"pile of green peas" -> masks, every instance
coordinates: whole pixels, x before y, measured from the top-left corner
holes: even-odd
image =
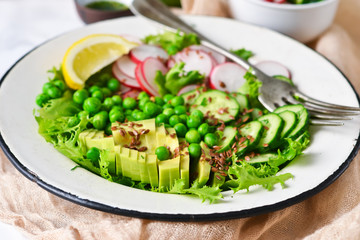
[[[53,79],[50,81],[45,83],[42,88],[42,93],[41,93],[37,95],[35,101],[38,106],[43,107],[49,100],[58,98],[62,97],[67,87],[64,81],[59,79]]]

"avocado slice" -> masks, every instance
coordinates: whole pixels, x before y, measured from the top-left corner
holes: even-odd
[[[147,168],[146,162],[147,158],[147,154],[143,152],[139,152],[138,157],[138,165],[140,173],[140,178],[142,183],[150,183],[150,180]]]
[[[190,174],[190,157],[189,152],[187,147],[184,147],[184,148],[180,150],[180,179],[183,179],[185,183],[184,189],[185,188],[189,188]],[[180,144],[183,144],[185,141],[185,139],[179,139]]]
[[[167,137],[165,126],[164,128],[164,124],[159,124],[161,125],[156,126],[156,139],[157,147],[166,145],[166,135]]]
[[[205,154],[205,156],[200,157],[200,158],[196,164],[196,168],[197,178],[200,187],[204,186],[210,178],[211,166],[205,159],[207,158],[211,158],[209,149],[204,142],[201,142],[200,145]]]
[[[153,154],[155,154],[155,150],[157,147],[157,136],[155,119],[153,118],[151,119],[144,120],[142,121],[143,127],[141,128],[151,130],[146,134],[144,134],[146,145],[147,148],[146,153]]]
[[[225,182],[225,177],[220,174],[219,172],[214,172],[216,173],[211,174],[211,181],[210,185],[213,187],[219,186],[219,187],[223,185]]]
[[[158,163],[159,175],[159,188],[165,191],[167,191],[171,189],[171,188],[174,184],[175,180],[180,178],[180,156],[175,158],[163,161],[159,161]]]
[[[121,153],[122,147],[120,145],[116,145],[115,147],[114,145],[115,159],[116,171],[116,175],[120,176],[121,175],[122,175],[121,157]]]
[[[136,121],[138,122],[118,123],[119,122],[112,123],[112,131],[113,139],[115,143],[115,145],[122,145],[120,146],[130,145],[134,137],[130,135],[129,131],[130,132],[132,132],[135,130],[139,133],[141,132],[140,131],[144,130],[143,121]],[[141,134],[139,140],[140,140],[140,144],[135,147],[141,148],[142,147],[147,147],[148,149],[147,143],[145,137],[148,134]],[[155,125],[155,121],[154,119],[154,123]]]
[[[172,156],[174,156],[175,149],[178,148],[179,148],[179,141],[177,137],[176,132],[174,128],[166,128],[166,130],[168,133],[166,136],[166,147],[167,145],[170,149],[170,153],[171,151]]]
[[[140,170],[138,164],[138,156],[139,152],[136,150],[130,149],[129,164],[130,165],[131,179],[135,181],[141,181],[140,172]]]
[[[150,182],[151,186],[154,187],[158,187],[159,185],[158,167],[158,160],[156,155],[154,154],[148,154],[146,160],[146,165]]]
[[[129,159],[130,153],[130,149],[126,148],[121,148],[120,156],[121,160],[121,163],[122,175],[126,177],[132,178],[130,166],[129,161],[130,163]]]

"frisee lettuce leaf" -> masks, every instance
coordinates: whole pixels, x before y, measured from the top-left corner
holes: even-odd
[[[249,69],[244,76],[244,78],[246,81],[238,90],[238,92],[248,96],[250,104],[252,108],[257,108],[264,109],[264,108],[260,102],[259,103],[258,97],[260,93],[259,94],[259,89],[262,85],[262,84],[253,73],[252,75],[251,71],[253,70]]]
[[[149,35],[145,37],[142,41],[145,43],[154,45],[158,45],[165,49],[169,55],[173,55],[187,47],[191,45],[196,45],[200,44],[200,41],[196,34],[183,34],[179,32],[175,32],[177,33],[167,31],[156,35]]]
[[[183,188],[185,187],[185,183],[184,179],[177,179],[179,180],[175,180],[174,186],[172,188],[168,193],[175,194],[188,194],[195,195],[202,199],[202,203],[208,200],[210,204],[223,198],[221,192],[222,190],[218,187],[220,186],[211,187],[206,185],[201,187],[200,186],[198,181],[196,180],[193,182],[190,188]]]
[[[229,168],[228,172],[231,183],[232,184],[228,184],[235,193],[241,190],[245,189],[249,192],[249,187],[255,185],[260,185],[268,190],[272,190],[275,184],[280,183],[282,187],[285,187],[285,181],[293,177],[293,175],[289,173],[278,175],[272,175],[273,168],[266,168],[264,167],[259,169],[244,161],[241,161],[239,165],[238,164],[234,164]],[[270,171],[272,172],[266,172],[266,170]]]
[[[193,84],[198,84],[203,83],[205,76],[201,74],[197,71],[192,71],[186,72],[183,69],[185,65],[185,63],[181,62],[176,64],[175,65],[175,66],[169,70],[167,74],[165,76],[165,80],[164,87],[171,93],[175,95],[179,92],[179,90],[188,85]],[[156,80],[157,83],[161,80]]]
[[[229,51],[235,54],[241,58],[245,60],[247,60],[254,55],[252,51],[247,50],[244,48],[240,48],[242,49],[231,50]]]

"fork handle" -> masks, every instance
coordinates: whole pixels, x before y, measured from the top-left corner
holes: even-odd
[[[158,0],[134,0],[130,6],[131,11],[136,14],[147,18],[163,26],[170,31],[175,32],[179,30],[185,33],[192,33],[197,35],[201,42],[201,44],[211,49],[216,51],[242,66],[247,70],[251,68],[254,74],[262,74],[258,69],[248,62],[242,59],[236,55],[226,50],[222,47],[210,40],[206,37],[197,31],[192,27],[183,21],[169,10],[169,8]]]

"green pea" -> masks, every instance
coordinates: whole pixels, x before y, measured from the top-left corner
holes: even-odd
[[[135,99],[130,97],[128,97],[124,99],[123,102],[123,107],[126,109],[135,109],[137,105],[137,103]]]
[[[156,116],[155,120],[156,124],[165,123],[167,123],[168,119],[168,117],[164,114],[160,114]]]
[[[86,98],[87,99],[89,96],[89,94],[87,90],[85,89],[82,89],[75,91],[73,95],[73,101],[78,104],[83,104]]]
[[[109,114],[109,119],[111,123],[116,122],[124,122],[125,118],[125,114],[124,113],[119,111],[115,109],[113,110],[111,110]]]
[[[198,127],[198,131],[203,138],[207,133],[211,132],[210,131],[210,127],[208,123],[203,123]]]
[[[151,102],[147,102],[144,106],[143,111],[150,116],[155,116],[158,112],[158,105],[157,105],[154,103],[150,101]]]
[[[155,103],[160,106],[163,106],[165,103],[163,99],[161,97],[155,96]]]
[[[198,131],[194,129],[189,130],[186,134],[185,137],[185,138],[188,143],[200,143],[201,139],[201,137]]]
[[[148,117],[150,116],[145,113],[140,111],[141,112],[137,112],[135,118],[137,121],[141,121],[142,120],[150,118]]]
[[[187,122],[188,116],[186,114],[182,114],[178,116],[180,117],[182,123],[186,124]]]
[[[212,133],[207,133],[204,137],[204,142],[209,146],[207,147],[212,147],[217,145],[218,141],[218,138],[216,134]]]
[[[163,109],[172,108],[172,105],[168,103],[164,104],[162,107]]]
[[[114,105],[121,105],[122,103],[122,98],[118,95],[114,95],[113,94],[112,99],[114,103]]]
[[[53,99],[60,98],[62,95],[62,93],[60,89],[54,86],[52,86],[48,88],[45,94],[48,94],[46,95],[51,96],[49,97]]]
[[[176,132],[178,137],[183,137],[181,138],[185,137],[185,136],[187,132],[187,127],[182,123],[176,123],[178,124],[174,125],[174,128]]]
[[[105,128],[105,133],[107,136],[111,136],[112,134],[112,127],[111,123],[108,123]]]
[[[190,128],[197,128],[201,125],[202,121],[199,116],[195,115],[190,115],[187,120],[187,126]]]
[[[176,96],[170,100],[171,105],[174,107],[184,105],[184,101],[183,97],[179,96]]]
[[[113,78],[112,78],[108,80],[107,83],[107,88],[111,90],[113,92],[117,92],[120,88],[120,83],[117,79]]]
[[[145,105],[149,102],[151,102],[149,98],[143,97],[145,98],[141,98],[138,102],[138,108],[142,110],[144,110]]]
[[[89,114],[89,112],[85,111],[80,111],[77,115],[80,120],[83,118],[87,118]]]
[[[158,160],[162,161],[165,160],[169,159],[170,155],[170,153],[168,149],[164,146],[161,146],[156,148],[155,153],[157,156]]]
[[[86,154],[86,157],[92,161],[93,162],[98,161],[100,158],[100,150],[97,148],[95,147],[93,147],[89,149]]]
[[[202,122],[204,118],[204,113],[203,115],[202,111],[198,110],[195,110],[191,112],[191,116],[198,116],[199,117]]]
[[[138,109],[134,109],[131,114],[131,116],[135,119],[136,119],[137,113],[141,111]]]
[[[103,107],[104,107],[106,111],[110,111],[114,105],[114,103],[111,97],[109,97],[105,99],[103,103]]]
[[[200,158],[200,157],[202,153],[200,144],[196,143],[191,143],[188,147],[189,154],[191,158],[197,159]]]
[[[35,101],[38,106],[43,107],[50,99],[51,98],[47,95],[43,93],[39,94],[36,97]]]
[[[47,93],[47,91],[49,88],[55,86],[51,83],[53,82],[47,82],[44,84],[43,85],[42,89],[43,93]]]
[[[103,93],[104,97],[105,98],[110,97],[112,94],[111,90],[109,88],[103,87],[105,88],[101,88],[101,92]]]
[[[91,97],[98,98],[101,102],[104,98],[104,95],[102,91],[100,90],[96,91],[91,94]]]
[[[177,106],[174,108],[175,114],[179,115],[184,114],[186,114],[186,107],[184,105],[180,105],[178,106]]]
[[[107,124],[108,119],[109,117],[107,112],[106,111],[102,111],[98,113],[93,117],[92,123],[95,128],[99,130],[104,130]]]
[[[118,111],[123,112],[123,108],[120,106],[115,106],[117,105],[113,106],[109,112],[110,115],[112,111]]]
[[[137,98],[140,100],[141,99],[145,98],[149,99],[150,98],[148,94],[144,91],[143,91],[139,93]]]
[[[66,85],[64,81],[62,80],[55,80],[51,82],[53,83],[52,84],[58,88],[63,92],[66,90]]]
[[[132,110],[130,109],[126,109],[125,111],[125,115],[131,115],[132,114]]]
[[[169,123],[173,128],[176,124],[181,123],[181,120],[179,116],[177,115],[172,115],[169,119]]]
[[[85,100],[83,104],[83,109],[88,112],[88,113],[93,114],[97,113],[101,108],[101,102],[98,98],[92,97],[90,97]]]
[[[163,99],[165,103],[169,103],[170,100],[175,97],[175,96],[171,94],[167,94],[165,95],[164,95]]]
[[[73,127],[77,125],[80,121],[79,118],[75,117],[77,116],[73,116],[69,118],[68,121],[68,125],[69,127]]]
[[[169,119],[173,114],[174,116],[175,112],[173,108],[167,108],[163,110],[163,114],[165,114]]]
[[[92,85],[89,89],[90,94],[92,94],[96,91],[101,91],[101,88],[95,85],[93,87]]]

